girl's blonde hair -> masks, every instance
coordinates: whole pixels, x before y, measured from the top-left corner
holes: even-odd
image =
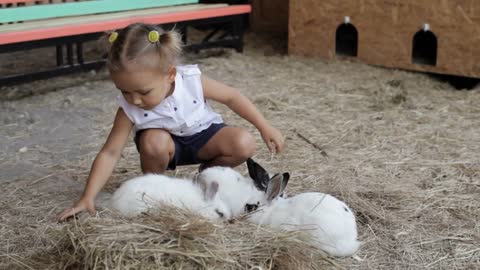
[[[156,69],[166,73],[170,67],[177,65],[181,54],[181,47],[182,43],[180,34],[173,30],[169,31],[165,31],[159,26],[140,23],[134,23],[120,30],[116,31],[115,38],[110,39],[110,46],[107,59],[107,66],[110,72],[114,72],[128,69],[129,65],[134,64],[135,68]],[[153,30],[158,33],[158,39],[152,42],[149,36]]]

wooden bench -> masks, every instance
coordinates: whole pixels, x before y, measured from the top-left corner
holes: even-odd
[[[44,1],[22,0],[0,0],[0,54],[23,50],[28,50],[45,47],[55,47],[57,66],[50,69],[23,74],[0,76],[0,86],[8,85],[51,77],[83,70],[89,70],[101,67],[105,62],[104,58],[88,62],[84,60],[83,43],[97,39],[106,32],[124,27],[132,23],[139,22],[161,25],[168,29],[174,27],[180,31],[187,50],[198,51],[205,48],[220,47],[235,48],[238,52],[243,50],[243,26],[244,16],[251,11],[250,5],[206,4],[194,4],[199,0],[96,0],[82,1],[54,0]],[[189,43],[187,32],[187,27],[200,27],[205,25],[213,26],[201,41],[196,43]]]

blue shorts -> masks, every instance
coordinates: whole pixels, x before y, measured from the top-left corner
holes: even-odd
[[[224,123],[214,124],[216,123],[212,124],[206,129],[196,134],[189,136],[178,136],[171,134],[172,139],[175,145],[175,152],[174,156],[168,165],[167,170],[175,170],[176,166],[198,164],[206,161],[199,160],[197,156],[199,150],[222,128],[226,126]],[[137,131],[134,140],[138,151],[139,149],[139,139],[142,132],[147,129]]]

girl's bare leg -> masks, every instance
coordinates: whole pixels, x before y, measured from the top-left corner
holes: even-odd
[[[167,168],[168,164],[173,157],[175,152],[175,145],[171,136],[168,132],[162,129],[149,129],[144,131],[140,134],[139,143],[139,148],[141,164],[141,168],[143,173],[163,173]]]
[[[244,128],[227,126],[219,130],[199,151],[197,155],[199,159],[208,161],[205,165],[205,167],[217,166],[225,166],[234,167],[241,164],[254,155],[256,147],[256,142],[252,135]]]

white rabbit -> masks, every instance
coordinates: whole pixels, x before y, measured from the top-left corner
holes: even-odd
[[[215,181],[219,183],[218,195],[229,207],[233,217],[250,212],[248,220],[255,223],[268,225],[288,230],[305,230],[313,235],[316,246],[333,256],[350,256],[359,248],[360,243],[357,239],[357,230],[355,216],[345,203],[327,194],[312,192],[304,193],[288,198],[282,198],[289,179],[289,173],[278,174],[270,178],[269,173],[250,158],[247,162],[250,178],[244,177],[236,171],[227,167],[215,167],[206,169],[198,175],[197,179],[206,182]]]
[[[232,216],[227,205],[220,200],[217,193],[218,189],[218,182],[214,181],[207,183],[199,181],[195,182],[189,179],[180,179],[168,177],[163,175],[148,174],[127,181],[120,186],[113,194],[111,202],[111,207],[126,216],[132,216],[147,212],[152,208],[158,207],[159,203],[163,203],[190,210],[199,214],[209,219],[230,219]]]
[[[318,247],[333,256],[349,256],[354,254],[358,250],[360,243],[357,239],[357,228],[354,214],[352,212],[346,204],[330,195],[316,192],[302,193],[289,198],[284,198],[280,197],[288,183],[289,177],[289,173],[278,174],[270,178],[265,170],[250,158],[247,162],[250,176],[254,182],[256,187],[265,190],[265,197],[267,204],[261,207],[250,215],[249,220],[258,224],[267,224],[271,226],[289,230],[305,230],[313,235],[315,243]]]
[[[233,217],[236,217],[242,214],[256,210],[259,205],[266,203],[265,196],[265,192],[255,187],[252,180],[244,177],[240,173],[229,167],[211,167],[204,170],[195,177],[196,181],[202,182],[208,185],[216,181],[219,185],[217,197],[228,206],[229,210]]]

